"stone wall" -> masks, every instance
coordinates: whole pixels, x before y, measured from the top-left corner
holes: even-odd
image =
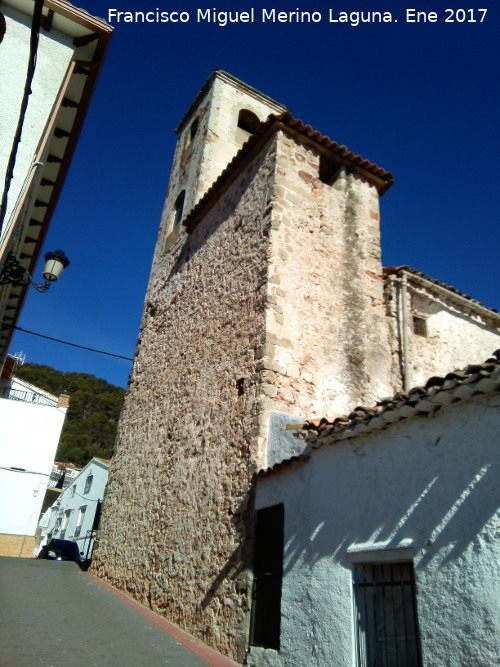
[[[388,390],[390,352],[382,293],[377,190],[360,177],[342,172],[332,186],[319,179],[320,155],[318,148],[279,129],[229,186],[215,195],[215,204],[189,235],[181,228],[169,237],[167,254],[159,255],[148,290],[138,346],[111,467],[98,546],[94,552],[94,571],[229,656],[243,662],[248,636],[251,587],[250,563],[251,547],[250,479],[254,471],[265,464],[269,415],[274,410],[310,417],[345,410],[354,403],[371,401]]]
[[[229,77],[224,73],[218,73],[214,81],[213,96],[210,112],[210,130],[203,168],[203,184],[199,185],[203,193],[211,185],[251,135],[238,126],[238,120],[239,112],[243,109],[251,111],[261,121],[265,121],[270,113],[281,114],[286,108],[264,95]]]
[[[306,418],[345,413],[359,403],[366,404],[390,392],[390,351],[383,295],[380,246],[378,195],[377,189],[358,176],[342,171],[333,184],[324,183],[319,176],[320,153],[317,148],[280,132],[276,192],[273,205],[268,282],[266,348],[261,361],[264,391],[273,401],[272,409],[299,415]]]
[[[259,376],[256,372],[256,352],[264,343],[270,203],[273,194],[276,147],[273,140],[228,190],[189,237],[184,232],[170,252],[163,257],[148,291],[139,342],[116,444],[116,452],[111,465],[98,546],[94,552],[93,571],[226,654],[242,661],[246,644],[250,594],[246,571],[248,555],[245,550],[249,481],[254,469],[258,407],[257,400]]]
[[[265,120],[271,113],[280,114],[285,108],[264,95],[248,87],[224,72],[216,71],[208,80],[200,93],[193,107],[189,109],[178,128],[178,137],[165,201],[162,214],[157,247],[155,251],[154,271],[165,251],[165,243],[170,233],[175,203],[180,193],[185,190],[184,217],[212,185],[249,137],[249,133],[238,127],[238,117],[241,109],[248,109],[261,120]]]
[[[256,154],[249,153],[228,181],[219,187],[190,235],[180,226],[159,244],[148,290],[134,364],[117,436],[116,451],[111,467],[93,568],[96,573],[222,652],[243,663],[247,642],[251,600],[252,500],[250,481],[254,472],[267,464],[268,431],[271,413],[286,421],[287,414],[307,418],[348,414],[357,404],[368,405],[400,388],[400,337],[390,299],[384,304],[380,251],[378,191],[358,174],[344,168],[329,179],[322,170],[325,148],[283,126],[276,128]],[[435,323],[458,351],[482,328],[446,305],[452,318],[445,327],[429,310],[430,332]],[[445,343],[431,348],[432,336],[412,352],[418,371],[432,376],[448,361]],[[414,290],[411,307],[423,312],[427,302]],[[460,336],[453,323],[460,320]]]

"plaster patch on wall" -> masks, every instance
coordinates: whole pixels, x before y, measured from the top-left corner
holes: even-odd
[[[299,423],[304,421],[304,417],[275,411],[270,413],[268,432],[268,441],[266,461],[266,467],[271,467],[289,458],[303,454],[308,449],[303,440],[299,440],[294,437],[294,432],[284,430],[287,424],[294,423]]]

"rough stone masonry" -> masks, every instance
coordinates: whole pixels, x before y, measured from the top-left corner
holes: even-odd
[[[333,184],[319,178],[322,148],[277,122],[234,169],[230,180],[201,200],[201,211],[189,234],[183,231],[166,253],[157,253],[147,296],[135,360],[119,429],[106,497],[99,543],[93,566],[96,573],[226,654],[242,662],[247,648],[251,593],[251,478],[265,462],[269,412],[277,410],[311,416],[372,400],[388,391],[390,352],[383,297],[378,224],[378,193],[376,187],[358,174],[342,168]]]
[[[309,418],[347,414],[357,405],[369,405],[401,388],[401,286],[397,272],[390,275],[385,303],[379,228],[379,197],[392,183],[391,175],[293,120],[284,108],[231,76],[217,71],[209,78],[182,120],[148,288],[132,373],[119,426],[93,568],[97,574],[214,647],[242,663],[248,647],[252,589],[253,475],[268,464],[269,424],[273,413]],[[414,273],[407,286],[413,314],[423,318],[431,336],[425,339],[409,332],[412,374],[437,372],[442,361],[451,365],[463,350],[480,352],[482,360],[498,346],[498,318],[472,317],[449,290],[440,288],[439,299],[433,293],[435,285],[427,280],[424,292]]]

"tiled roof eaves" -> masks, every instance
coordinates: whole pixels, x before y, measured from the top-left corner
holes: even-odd
[[[310,449],[306,448],[302,454],[291,457],[273,465],[265,469],[260,470],[255,473],[255,478],[259,477],[259,478],[271,475],[286,468],[299,464],[305,463],[310,460],[311,453]]]
[[[282,122],[287,126],[303,136],[322,146],[339,157],[367,177],[371,177],[376,180],[375,184],[380,194],[383,194],[393,183],[393,178],[391,173],[347,149],[346,145],[340,145],[335,142],[330,140],[328,136],[322,134],[318,131],[313,130],[310,125],[304,125],[301,120],[295,119],[288,113],[282,115]]]
[[[255,132],[249,138],[194,207],[190,211],[185,218],[182,224],[190,233],[200,221],[202,216],[212,208],[216,201],[216,195],[220,194],[225,191],[241,172],[242,168],[253,156],[257,148],[263,145],[272,132],[270,130],[270,123],[268,121],[260,124]]]
[[[327,443],[355,437],[360,434],[382,429],[391,424],[411,417],[433,413],[446,406],[479,395],[500,391],[500,349],[494,355],[482,364],[469,365],[465,369],[452,372],[443,377],[431,377],[424,386],[416,387],[407,392],[399,392],[389,399],[384,399],[371,408],[359,406],[348,415],[332,419],[324,418],[305,422],[302,426],[307,444],[312,448],[317,448]]]
[[[383,270],[384,277],[406,273],[421,283],[428,283],[430,288],[435,287],[442,290],[445,290],[451,294],[467,301],[472,308],[476,307],[480,310],[485,310],[491,316],[500,317],[500,313],[496,310],[483,305],[482,303],[463,293],[457,289],[427,275],[405,265],[400,266],[396,266],[384,267]]]
[[[301,136],[312,143],[322,147],[337,156],[343,164],[350,167],[375,185],[380,194],[386,191],[393,183],[393,178],[391,173],[353,153],[344,146],[340,146],[308,125],[304,126],[302,121],[293,118],[288,111],[278,116],[271,114],[266,121],[261,123],[200,200],[187,215],[182,223],[190,233],[200,220],[202,215],[212,208],[216,195],[222,193],[236,178],[244,166],[254,155],[258,148],[262,146],[274,132],[280,129],[287,132],[292,132]]]

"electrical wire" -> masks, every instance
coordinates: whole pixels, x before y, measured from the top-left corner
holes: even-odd
[[[133,358],[89,347],[66,341],[42,334],[28,330],[18,326],[14,326],[13,328],[18,331],[58,343],[81,349],[86,351],[108,356],[123,359],[132,362]]]
[[[92,499],[87,497],[80,494],[75,491],[73,495],[73,491],[72,493],[72,497],[75,495],[83,499],[88,502],[100,502],[100,499]],[[70,489],[71,487],[71,485],[69,483],[68,486],[62,491],[66,491],[66,489]]]

